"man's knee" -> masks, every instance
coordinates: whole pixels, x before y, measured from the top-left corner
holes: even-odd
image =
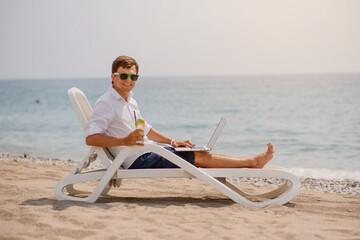
[[[202,167],[206,165],[206,161],[207,162],[211,159],[211,155],[212,156],[210,152],[196,151],[194,153],[194,164],[195,166]]]
[[[211,153],[210,152],[202,151],[195,151],[194,153],[194,157],[197,158],[207,158],[211,157]]]

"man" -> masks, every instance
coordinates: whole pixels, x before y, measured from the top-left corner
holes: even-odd
[[[112,84],[104,95],[99,98],[95,105],[94,110],[88,125],[86,141],[87,145],[103,147],[108,147],[111,153],[115,156],[126,146],[139,145],[144,145],[140,141],[149,142],[154,141],[154,142],[170,144],[174,147],[191,147],[195,145],[188,140],[184,141],[176,140],[166,136],[153,128],[148,122],[145,122],[145,130],[135,129],[135,117],[141,118],[137,103],[133,97],[131,90],[135,87],[135,83],[138,78],[139,67],[137,62],[133,58],[126,56],[120,56],[114,60],[112,67]],[[207,152],[176,152],[172,147],[167,149],[185,160],[198,167],[209,168],[262,168],[266,163],[272,159],[274,151],[273,144],[269,142],[267,150],[259,155],[250,157],[237,157]],[[140,152],[130,156],[123,162],[122,167],[126,169],[151,168],[176,168],[177,166],[164,158],[154,153],[146,152]]]

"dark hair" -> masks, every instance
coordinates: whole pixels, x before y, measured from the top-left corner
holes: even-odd
[[[135,65],[136,68],[136,72],[138,75],[139,69],[139,68],[138,64],[135,59],[132,58],[128,56],[119,56],[113,61],[112,68],[112,73],[115,73],[118,69],[120,67],[128,69]]]

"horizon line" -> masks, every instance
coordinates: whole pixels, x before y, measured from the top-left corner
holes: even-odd
[[[331,76],[338,75],[360,75],[360,72],[332,72],[334,73],[328,72],[329,73],[321,72],[323,73],[274,73],[268,74],[260,73],[240,74],[218,75],[220,74],[208,75],[195,74],[193,75],[165,75],[161,76],[151,75],[143,75],[145,76],[139,75],[143,78],[176,78],[207,77],[212,77],[210,78],[219,77],[225,78],[232,77],[240,77],[249,76],[247,77],[255,76],[262,77],[260,76],[266,77],[277,76],[281,77],[282,76],[328,76],[333,75]],[[65,77],[53,78],[49,77],[19,78],[0,78],[0,81],[11,81],[32,80],[67,80],[71,79],[75,80],[88,79],[104,79],[110,76],[97,76],[95,77]]]

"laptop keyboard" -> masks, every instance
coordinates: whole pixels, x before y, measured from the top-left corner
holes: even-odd
[[[190,149],[199,150],[206,150],[205,146],[201,145],[197,146],[197,145],[194,146]]]

